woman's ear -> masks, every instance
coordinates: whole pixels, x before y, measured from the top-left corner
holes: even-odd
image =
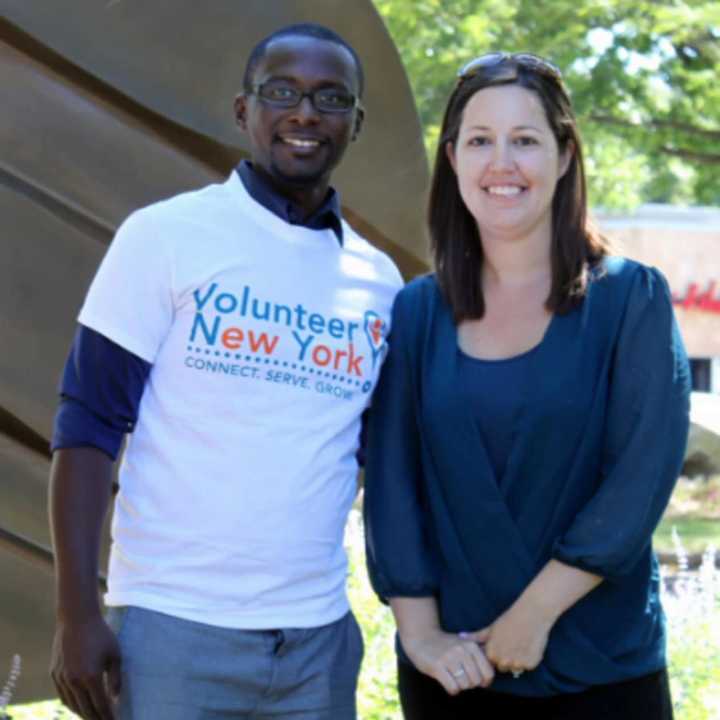
[[[457,174],[456,161],[454,149],[454,145],[451,141],[447,141],[445,145],[445,151],[450,164],[454,172]]]
[[[575,152],[575,145],[573,141],[569,140],[568,141],[565,148],[559,158],[559,169],[558,179],[562,178],[568,170],[571,161]]]

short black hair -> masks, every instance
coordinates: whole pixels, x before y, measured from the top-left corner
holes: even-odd
[[[269,45],[276,40],[287,37],[307,37],[334,43],[347,50],[353,59],[356,68],[358,84],[358,95],[362,96],[364,88],[364,73],[361,61],[356,51],[339,34],[324,26],[314,23],[302,23],[286,26],[274,32],[259,42],[251,52],[246,65],[243,82],[243,86],[246,92],[250,92],[254,74],[258,65],[265,55]]]

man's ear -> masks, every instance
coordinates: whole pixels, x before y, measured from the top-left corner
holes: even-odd
[[[234,101],[234,108],[236,123],[243,131],[247,131],[247,94],[242,93],[237,95]]]
[[[448,140],[445,145],[445,149],[446,155],[451,166],[454,172],[457,174],[456,161],[454,150],[454,144]]]
[[[364,121],[365,113],[363,107],[358,107],[355,112],[355,118],[352,136],[350,140],[355,141],[360,134]]]

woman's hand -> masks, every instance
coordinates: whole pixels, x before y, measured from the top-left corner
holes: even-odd
[[[438,681],[449,694],[455,695],[461,691],[476,687],[488,687],[494,678],[494,670],[481,648],[469,635],[464,637],[444,632],[439,629],[429,629],[422,633],[400,638],[404,651],[417,669]]]
[[[485,656],[499,672],[510,672],[517,673],[536,668],[542,660],[547,643],[549,633],[553,622],[532,610],[525,605],[516,603],[492,623],[489,627],[467,636],[484,647]]]
[[[490,626],[468,636],[484,646],[485,655],[498,671],[516,673],[536,668],[543,658],[550,631],[557,620],[566,610],[590,592],[602,582],[602,577],[551,559],[527,587],[513,605],[496,619]]]

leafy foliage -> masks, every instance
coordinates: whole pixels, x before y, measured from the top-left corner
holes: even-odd
[[[715,0],[556,0],[549,4],[526,0],[374,0],[401,52],[414,91],[431,158],[434,154],[442,112],[459,67],[471,58],[495,50],[532,52],[550,58],[563,70],[588,148],[591,200],[605,207],[626,208],[645,201],[720,205],[720,83],[720,4]]]
[[[673,532],[679,571],[674,577],[673,590],[663,592],[663,604],[667,614],[668,626],[668,647],[669,669],[675,713],[679,720],[710,720],[720,715],[720,626],[720,571],[716,566],[716,549],[711,546],[704,552],[701,566],[697,572],[689,572],[686,552],[678,534]]]
[[[389,608],[380,603],[371,588],[368,580],[364,552],[364,535],[360,511],[356,509],[351,512],[346,532],[346,545],[351,571],[348,581],[348,593],[354,613],[362,629],[365,649],[357,695],[358,715],[362,720],[401,720],[395,681],[394,622]]]

